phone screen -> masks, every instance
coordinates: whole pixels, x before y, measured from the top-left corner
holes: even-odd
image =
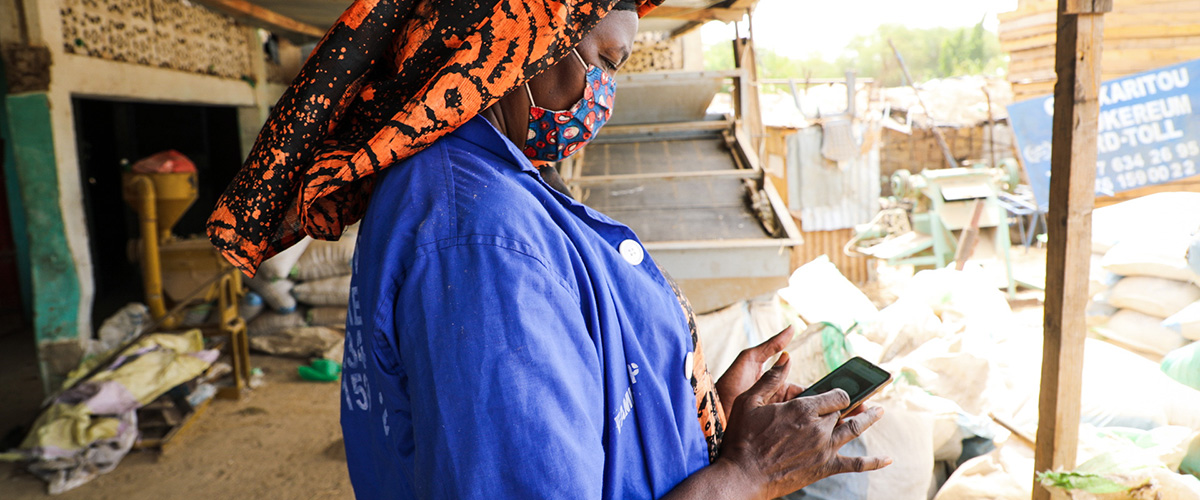
[[[817,395],[839,388],[845,391],[850,396],[851,404],[843,413],[847,413],[857,407],[864,400],[873,394],[891,379],[891,375],[886,371],[860,357],[855,357],[843,364],[802,392],[801,397]]]

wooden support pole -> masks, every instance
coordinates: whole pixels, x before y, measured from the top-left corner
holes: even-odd
[[[1105,0],[1059,0],[1056,57],[1057,81],[1055,91],[1051,177],[1049,208],[1043,357],[1039,403],[1039,421],[1036,440],[1035,472],[1075,468],[1078,438],[1084,345],[1086,334],[1085,313],[1091,253],[1091,214],[1094,204],[1094,188],[1096,172],[1101,48]],[[1050,500],[1051,494],[1034,480],[1033,500]]]

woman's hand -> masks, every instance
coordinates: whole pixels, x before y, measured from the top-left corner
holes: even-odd
[[[722,403],[726,419],[730,417],[734,401],[757,382],[763,374],[763,366],[769,359],[782,351],[790,342],[794,333],[793,327],[789,326],[781,332],[759,345],[744,350],[737,356],[732,364],[715,384],[715,388]],[[801,393],[802,388],[793,384],[785,384],[784,390],[779,393],[777,399],[769,402],[779,402],[794,398]]]
[[[883,416],[882,408],[873,408],[857,415],[839,419],[839,413],[851,404],[848,395],[839,389],[816,396],[791,399],[785,395],[791,390],[785,382],[789,359],[785,352],[776,364],[734,402],[719,459],[714,464],[744,492],[753,492],[743,498],[773,498],[793,492],[831,475],[848,472],[862,472],[879,469],[890,464],[892,459],[884,457],[845,457],[838,453],[842,446],[862,433]]]

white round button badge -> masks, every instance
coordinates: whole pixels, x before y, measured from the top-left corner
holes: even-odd
[[[637,242],[631,239],[626,239],[620,243],[618,249],[623,258],[631,265],[639,265],[644,260],[645,252],[642,246]]]

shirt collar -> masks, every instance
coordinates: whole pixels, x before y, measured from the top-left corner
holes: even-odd
[[[505,136],[481,115],[477,115],[454,131],[453,135],[460,139],[473,144],[501,158],[509,160],[523,171],[538,174],[537,170],[523,153]]]

